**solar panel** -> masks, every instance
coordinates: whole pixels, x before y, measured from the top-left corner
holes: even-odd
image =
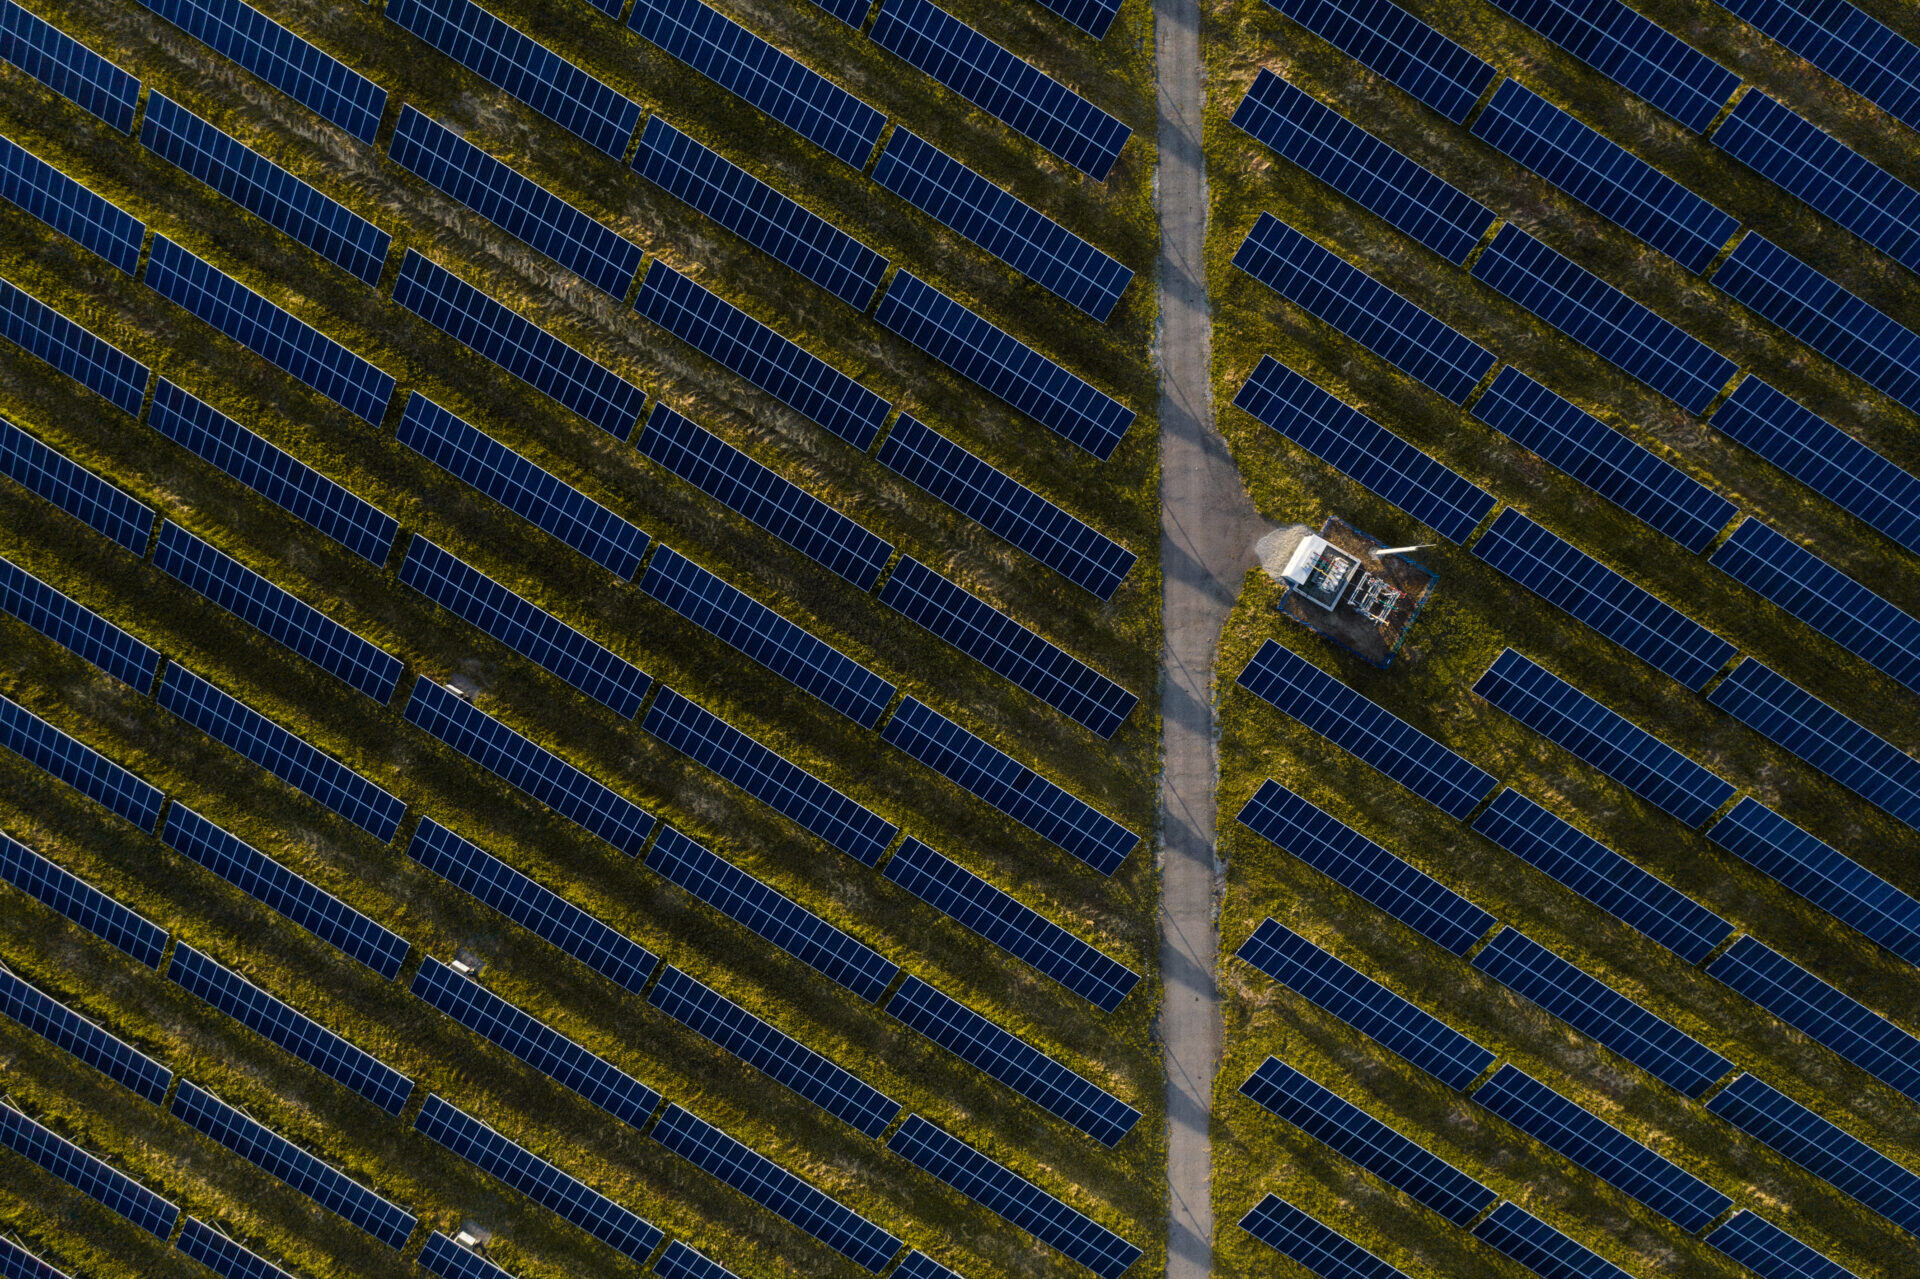
[[[1462,123],[1496,75],[1495,69],[1389,0],[1269,0],[1273,7],[1457,124]]]
[[[847,233],[654,115],[648,119],[632,166],[651,182],[858,310],[866,310],[886,268],[886,259]]]
[[[379,703],[389,703],[403,667],[399,660],[173,522],[163,524],[153,565],[269,637]]]
[[[144,559],[157,514],[151,509],[4,419],[0,419],[0,471],[32,492],[95,529],[99,533]]]
[[[469,0],[394,0],[383,9],[386,17],[483,79],[600,150],[616,157],[622,156],[642,112],[639,105]]]
[[[1705,1238],[1708,1243],[1765,1279],[1851,1279],[1854,1272],[1827,1258],[1782,1229],[1751,1212],[1743,1210],[1735,1214]]]
[[[179,1250],[225,1279],[292,1279],[286,1271],[241,1246],[198,1219],[190,1218],[175,1244]]]
[[[427,817],[417,826],[408,847],[408,856],[593,970],[635,994],[642,992],[659,961],[654,955],[583,910]]]
[[[387,153],[395,162],[522,242],[615,297],[624,298],[644,254],[640,248],[410,105],[405,107]]]
[[[1264,357],[1235,397],[1234,404],[1401,511],[1425,523],[1451,542],[1462,543],[1495,504],[1495,498],[1268,355]]]
[[[638,711],[651,677],[607,648],[425,539],[415,536],[399,573],[403,582],[580,691],[608,706],[623,718],[630,718]]]
[[[683,1242],[674,1240],[654,1263],[653,1272],[661,1279],[739,1279],[733,1272],[707,1258]]]
[[[366,831],[382,844],[391,840],[406,807],[401,800],[175,662],[170,667],[158,693],[159,705],[274,775],[287,784]]]
[[[1474,686],[1473,692],[1690,827],[1699,827],[1736,792],[1733,786],[1511,648],[1505,649]]]
[[[872,6],[870,0],[811,0],[816,6],[857,30],[862,26],[867,15]]]
[[[655,821],[651,814],[559,756],[512,729],[426,677],[416,682],[403,714],[407,720],[515,788],[631,856],[642,850]]]
[[[0,58],[124,133],[130,133],[140,88],[137,79],[12,0],[0,1]]]
[[[106,399],[124,412],[138,416],[148,379],[149,369],[51,307],[6,280],[0,278],[0,335]]]
[[[634,1261],[643,1263],[663,1238],[662,1230],[570,1175],[435,1095],[430,1096],[414,1123],[415,1129],[495,1178]]]
[[[903,268],[895,273],[875,313],[876,321],[992,395],[1103,461],[1109,457],[1135,419],[1135,412]]]
[[[1641,933],[1675,951],[1690,964],[1700,963],[1734,931],[1731,924],[1517,791],[1503,790],[1473,824],[1473,829]]]
[[[513,1279],[511,1273],[463,1247],[447,1236],[436,1231],[430,1235],[417,1260],[421,1266],[442,1279]]]
[[[1045,916],[911,836],[886,864],[884,875],[970,930],[999,946],[1105,1012],[1113,1012],[1139,980],[1139,974],[1085,942]]]
[[[958,1272],[940,1264],[921,1251],[909,1252],[907,1256],[893,1273],[894,1279],[962,1279]]]
[[[864,590],[869,589],[892,555],[893,546],[831,506],[658,401],[637,444],[640,452],[748,520]]]
[[[374,564],[385,566],[398,523],[390,516],[214,408],[161,377],[147,424],[263,497]]]
[[[1639,96],[1695,132],[1704,131],[1740,84],[1740,77],[1617,0],[1496,0],[1498,6],[1606,77]]]
[[[85,744],[7,698],[0,696],[0,744],[43,771],[150,833],[154,829],[164,797],[163,793]]]
[[[1138,702],[1137,696],[908,555],[896,565],[879,594],[882,602],[1101,737],[1110,738]]]
[[[155,238],[144,278],[150,288],[312,389],[371,424],[379,425],[396,386],[393,377],[162,235]]]
[[[0,1274],[9,1279],[70,1279],[65,1273],[54,1268],[9,1239],[0,1238]]]
[[[157,651],[9,560],[0,557],[0,609],[143,694],[150,689],[160,660]]]
[[[146,227],[141,222],[10,139],[0,135],[0,196],[129,275],[134,275]],[[0,13],[0,30],[5,30],[6,18]],[[13,52],[9,46],[7,60],[12,60]]]
[[[0,1143],[163,1241],[170,1236],[178,1217],[178,1208],[78,1146],[17,1111],[11,1104],[0,1100]]]
[[[677,1105],[669,1105],[650,1135],[657,1142],[873,1273],[879,1271],[900,1251],[901,1241],[798,1177]]]
[[[1738,228],[1738,221],[1512,78],[1503,82],[1472,127],[1475,134],[1578,201],[1694,272],[1703,271]],[[1611,11],[1644,22],[1637,14],[1612,0],[1599,0]],[[1567,12],[1556,0],[1542,0],[1538,9]]]
[[[1697,1097],[1731,1070],[1731,1064],[1684,1033],[1513,928],[1504,929],[1471,960],[1474,966],[1555,1016],[1689,1097]]]
[[[1473,275],[1568,337],[1692,412],[1702,412],[1737,371],[1737,364],[1512,224],[1506,223],[1472,267]]]
[[[388,94],[382,88],[240,0],[140,0],[146,7],[361,141],[370,143],[377,132]]]
[[[625,581],[636,571],[648,544],[648,534],[607,508],[416,392],[410,394],[399,429],[399,441]]]
[[[1110,875],[1139,842],[1139,836],[913,697],[907,697],[882,730],[884,739],[997,810],[1106,875]]]
[[[1134,274],[1132,270],[905,128],[896,125],[873,171],[872,179],[1037,284],[1104,323]]]
[[[870,1002],[878,1000],[900,971],[894,962],[669,826],[664,828],[648,854],[645,864],[651,869],[782,950]]]
[[[733,305],[654,258],[634,304],[639,313],[789,407],[864,452],[869,447],[890,410],[888,402]]]
[[[416,1218],[191,1082],[183,1079],[171,1105],[171,1113],[189,1126],[396,1250],[404,1247],[416,1224]]]
[[[1239,1220],[1241,1228],[1322,1279],[1405,1279],[1403,1273],[1271,1193]]]
[[[1474,1235],[1545,1279],[1633,1279],[1627,1273],[1569,1237],[1510,1202],[1505,1202],[1472,1230]]]
[[[1256,833],[1457,956],[1465,954],[1496,921],[1492,915],[1269,778],[1241,809],[1237,820]]]
[[[1026,1231],[1105,1279],[1117,1279],[1142,1255],[1139,1248],[1042,1189],[916,1114],[909,1117],[888,1142],[888,1149],[1014,1225]]]
[[[1920,127],[1920,48],[1845,0],[1720,0],[1726,8],[1911,127]]]
[[[152,1103],[161,1104],[173,1077],[171,1071],[0,966],[0,1014],[38,1035]]]
[[[867,1136],[879,1138],[901,1110],[899,1104],[863,1082],[855,1075],[678,969],[669,966],[647,995],[651,1005]]]
[[[158,968],[169,935],[163,930],[99,890],[4,834],[0,834],[0,876],[23,892],[150,968]]]

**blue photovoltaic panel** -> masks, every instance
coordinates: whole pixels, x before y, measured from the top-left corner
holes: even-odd
[[[131,276],[135,272],[145,229],[142,223],[10,139],[0,136],[0,196]],[[7,60],[14,58],[12,48],[7,49]],[[5,18],[0,15],[0,28],[4,28]]]
[[[1130,571],[1137,557],[1129,550],[904,412],[897,418],[878,454],[879,462],[1103,600],[1108,599]]]
[[[398,525],[393,518],[252,431],[163,378],[159,381],[147,424],[250,489],[376,565],[385,565]]]
[[[420,1265],[441,1279],[514,1279],[511,1273],[463,1247],[447,1236],[436,1231],[430,1235],[417,1259]]]
[[[529,246],[611,295],[623,299],[643,257],[643,250],[410,105],[405,107],[387,153],[394,161]]]
[[[0,1275],[10,1279],[69,1279],[65,1272],[57,1270],[9,1239],[0,1238]]]
[[[954,919],[963,926],[1008,951],[1107,1013],[1117,1008],[1140,978],[1138,973],[1106,955],[1032,908],[910,836],[885,866],[886,877]]]
[[[1501,371],[1470,411],[1480,420],[1691,551],[1702,552],[1737,513],[1735,505],[1636,442],[1509,366]]]
[[[0,1014],[34,1032],[154,1104],[161,1104],[172,1079],[172,1072],[0,966]]]
[[[179,1209],[122,1173],[19,1112],[10,1103],[0,1102],[0,1144],[164,1241],[171,1235]]]
[[[637,712],[651,677],[605,647],[486,576],[424,538],[414,537],[400,571],[401,581],[574,687],[608,706],[623,718],[630,718]]]
[[[169,935],[163,930],[87,883],[4,834],[0,834],[0,878],[147,966],[158,968]]]
[[[1510,1064],[1505,1065],[1473,1093],[1474,1100],[1609,1184],[1671,1220],[1688,1233],[1696,1233],[1731,1206],[1730,1198]]]
[[[312,389],[371,424],[380,424],[396,385],[392,377],[260,295],[162,236],[156,237],[144,278],[149,287]]]
[[[1133,271],[902,126],[895,128],[873,172],[874,180],[1055,295],[1104,323],[1133,276]]]
[[[892,406],[854,380],[656,258],[651,263],[634,307],[639,313],[810,420],[863,451],[868,449]]]
[[[1135,419],[1135,412],[904,269],[895,274],[875,313],[876,321],[993,395],[1103,461],[1109,457]]]
[[[1736,230],[1739,222],[1512,78],[1503,82],[1484,112],[1475,121],[1472,132],[1552,184],[1695,273],[1705,269]],[[1613,0],[1600,1],[1620,13],[1639,17]]]
[[[1044,1110],[1110,1148],[1125,1136],[1139,1119],[1139,1112],[1010,1032],[917,977],[910,976],[886,1006],[889,1014],[947,1051],[1009,1087]]]
[[[1693,691],[1699,691],[1735,654],[1734,646],[1620,574],[1508,506],[1472,548],[1476,556],[1542,598]]]
[[[1852,1279],[1853,1272],[1825,1257],[1785,1231],[1744,1209],[1730,1218],[1705,1238],[1708,1243],[1765,1279]]]
[[[893,1279],[962,1279],[958,1272],[940,1264],[922,1252],[914,1251],[908,1254],[901,1264],[893,1273]]]
[[[655,1141],[873,1273],[881,1269],[900,1251],[901,1241],[785,1169],[677,1105],[670,1105],[650,1134]]]
[[[180,1251],[205,1266],[223,1279],[293,1279],[288,1273],[272,1263],[246,1249],[199,1220],[190,1218],[175,1244]]]
[[[649,813],[549,750],[543,748],[430,679],[421,676],[414,685],[404,712],[406,719],[510,785],[631,856],[639,854],[656,820]]]
[[[650,181],[860,311],[868,306],[886,268],[886,260],[867,246],[675,128],[657,114],[648,119],[632,166]]]
[[[386,90],[239,0],[140,0],[148,8],[363,142],[373,141],[386,101]]]
[[[1920,48],[1845,0],[1719,0],[1732,12],[1914,129],[1920,129]]]
[[[1687,825],[1698,828],[1736,792],[1734,787],[1510,647],[1504,650],[1473,687],[1475,693]]]
[[[1503,790],[1473,824],[1473,829],[1640,932],[1674,951],[1689,963],[1699,963],[1733,932],[1732,925],[1516,790]]]
[[[1505,928],[1471,960],[1474,966],[1575,1028],[1690,1097],[1697,1097],[1731,1069],[1731,1064],[1684,1033],[1513,928]]]
[[[1268,703],[1400,783],[1455,818],[1463,819],[1499,784],[1493,776],[1339,681],[1300,655],[1269,638],[1241,672],[1235,681]]]
[[[1091,35],[1097,40],[1103,38],[1121,7],[1121,0],[1038,0],[1042,5]],[[903,1266],[903,1279],[910,1279]]]
[[[857,30],[863,25],[865,18],[872,6],[870,0],[811,0],[820,8]]]
[[[389,234],[155,90],[149,93],[140,136],[144,146],[370,286],[378,283],[391,242]]]
[[[1405,1274],[1273,1194],[1269,1194],[1240,1220],[1241,1228],[1322,1279],[1405,1279]]]
[[[1451,542],[1462,543],[1496,503],[1492,496],[1271,357],[1265,356],[1235,397],[1234,404],[1406,514],[1425,523]]]
[[[712,1261],[683,1242],[675,1239],[653,1264],[653,1272],[661,1279],[738,1279],[734,1272]],[[898,1272],[900,1279],[905,1279],[905,1268]]]
[[[1496,217],[1491,211],[1272,71],[1262,68],[1235,112],[1231,122],[1284,157],[1456,265],[1463,263]]]
[[[873,1139],[882,1135],[900,1111],[900,1105],[860,1080],[857,1076],[678,969],[669,967],[648,994],[651,1005]]]
[[[106,399],[124,412],[138,416],[149,375],[149,369],[62,314],[6,280],[0,278],[0,335]]]
[[[418,825],[407,849],[409,856],[490,907],[631,992],[641,993],[658,961],[649,951],[518,871],[428,818]]]
[[[400,1114],[413,1088],[412,1081],[318,1023],[183,942],[174,947],[167,978],[392,1115]]]
[[[302,657],[383,705],[391,700],[403,663],[175,523],[164,524],[153,561],[156,567]]]
[[[1237,819],[1257,834],[1456,955],[1464,955],[1495,921],[1492,915],[1269,778],[1241,809]]]
[[[880,593],[881,601],[938,637],[1103,738],[1110,738],[1139,701],[1132,693],[908,555],[896,565]]]
[[[44,444],[10,422],[0,419],[0,472],[138,556],[144,557],[156,519],[155,511]]]
[[[142,694],[150,690],[158,665],[160,653],[9,560],[0,557],[0,611],[11,615]]]
[[[398,441],[626,581],[636,571],[650,539],[643,530],[416,392],[410,394],[399,429]]]
[[[1279,11],[1457,124],[1462,123],[1496,75],[1495,69],[1389,0],[1268,0]]]
[[[834,508],[661,403],[656,402],[637,445],[641,453],[756,525],[865,590],[870,588],[892,555],[893,546]]]
[[[906,698],[881,732],[884,739],[978,798],[1104,874],[1110,875],[1139,842],[1139,836],[913,697]]]
[[[1561,1232],[1510,1202],[1505,1202],[1472,1230],[1474,1235],[1545,1279],[1633,1279],[1630,1275]]]
[[[665,827],[647,855],[646,866],[787,953],[870,1002],[879,999],[900,971],[895,963],[671,827]]]
[[[0,745],[148,832],[154,831],[164,794],[98,752],[5,697],[0,697]]]
[[[157,697],[160,705],[315,801],[361,827],[382,844],[392,839],[406,806],[401,800],[177,663],[170,664]]]
[[[1617,0],[1494,0],[1499,7],[1619,85],[1640,96],[1696,133],[1705,130],[1739,85],[1741,78]]]
[[[393,0],[383,10],[386,17],[482,78],[602,151],[619,158],[638,123],[641,107],[469,0]]]
[[[0,0],[0,58],[102,119],[123,133],[130,133],[140,87],[137,79],[12,0]]]
[[[1694,413],[1704,410],[1738,369],[1735,363],[1509,222],[1474,264],[1473,275],[1565,335]]]
[[[1014,1225],[1025,1230],[1104,1279],[1118,1279],[1139,1257],[1142,1250],[1037,1186],[916,1114],[911,1116],[889,1141],[887,1148]]]
[[[627,22],[644,39],[853,167],[862,169],[886,121],[883,114],[767,42],[698,0],[637,0]]]

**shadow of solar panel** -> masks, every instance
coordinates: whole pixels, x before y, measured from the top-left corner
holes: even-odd
[[[669,826],[664,828],[647,856],[646,866],[788,954],[870,1002],[878,1000],[900,971],[897,964]]]
[[[469,0],[393,0],[383,10],[386,17],[485,80],[598,149],[617,158],[622,155],[642,112],[639,105]]]
[[[1614,82],[1641,97],[1695,132],[1704,131],[1740,84],[1740,77],[1617,0],[1494,0],[1499,7]]]
[[[1545,1279],[1633,1279],[1627,1273],[1564,1234],[1510,1202],[1505,1202],[1472,1230],[1473,1235]]]
[[[1455,955],[1464,955],[1495,922],[1495,917],[1269,778],[1241,809],[1237,820],[1256,833]]]
[[[1509,506],[1471,549],[1479,559],[1697,693],[1734,656],[1735,646]]]
[[[430,1235],[417,1260],[421,1266],[442,1279],[514,1279],[511,1273],[461,1246],[446,1235],[435,1231]]]
[[[1450,541],[1462,543],[1496,503],[1492,496],[1269,356],[1265,356],[1236,395],[1234,404],[1407,515],[1424,522]]]
[[[1104,1279],[1117,1279],[1140,1257],[1140,1249],[962,1141],[949,1135],[917,1114],[909,1117],[888,1142],[888,1149],[1014,1225],[1035,1236]]]
[[[158,968],[169,934],[130,909],[11,838],[0,833],[0,878],[149,968]]]
[[[1136,417],[1135,412],[904,269],[895,274],[875,313],[875,320],[976,385],[1103,461],[1109,457]]]
[[[162,235],[155,239],[144,278],[150,288],[312,389],[371,424],[379,424],[395,389],[394,378]]]
[[[1495,69],[1389,0],[1268,0],[1279,11],[1458,125],[1462,123],[1496,75]]]
[[[65,1183],[164,1241],[170,1236],[178,1217],[178,1208],[89,1153],[19,1112],[9,1103],[0,1100],[0,1143]]]
[[[0,472],[131,552],[144,559],[156,518],[155,511],[44,444],[10,422],[0,419]]]
[[[427,817],[417,826],[408,846],[407,855],[485,904],[628,991],[642,993],[659,960],[647,950],[523,874]]]
[[[173,1076],[171,1070],[133,1048],[0,966],[0,1014],[38,1035],[157,1106],[163,1101]]]
[[[1105,1012],[1113,1012],[1139,980],[1139,974],[1091,946],[1035,910],[910,836],[885,866],[884,875],[973,932],[999,946]]]
[[[106,673],[120,679],[142,694],[150,690],[160,659],[157,651],[10,561],[0,557],[0,612],[7,613]]]
[[[1503,82],[1474,124],[1472,132],[1552,184],[1694,272],[1703,271],[1738,228],[1738,222],[1663,173],[1510,78]],[[1639,15],[1609,0],[1602,0],[1609,8],[1643,22]]]
[[[8,699],[0,695],[0,744],[50,775],[150,833],[155,829],[164,794],[85,744]]]
[[[874,180],[1055,295],[1104,323],[1133,276],[1133,271],[903,127],[895,127],[872,174]]]
[[[878,1092],[847,1070],[676,968],[669,967],[647,995],[650,1004],[812,1103],[874,1139],[882,1135],[901,1109],[898,1103]]]
[[[1850,1279],[1855,1273],[1824,1256],[1785,1231],[1744,1209],[1730,1218],[1706,1237],[1706,1242],[1764,1279]]]
[[[645,532],[578,490],[416,392],[410,394],[398,432],[399,441],[625,581],[636,571],[650,540]]]
[[[789,407],[864,452],[869,447],[892,406],[853,380],[656,258],[650,264],[634,307],[639,313]]]
[[[637,0],[627,23],[644,39],[849,165],[862,169],[886,121],[883,114],[699,0]]]
[[[418,535],[412,540],[400,573],[401,581],[579,690],[606,705],[623,718],[630,718],[638,711],[651,677],[606,648]]]
[[[1504,929],[1471,960],[1474,966],[1540,1007],[1687,1096],[1696,1098],[1732,1068],[1730,1063],[1679,1030],[1511,927]]]
[[[11,0],[0,1],[0,58],[124,133],[130,133],[140,88],[138,80],[57,28]]]
[[[229,1239],[200,1220],[190,1218],[175,1244],[179,1250],[225,1279],[293,1279],[286,1271]]]
[[[683,1242],[674,1240],[654,1263],[653,1272],[661,1279],[739,1279],[733,1272],[707,1258]],[[904,1277],[904,1266],[900,1274]]]
[[[130,276],[135,273],[145,230],[144,224],[10,139],[0,135],[0,196]],[[0,30],[4,30],[6,20],[0,15]],[[11,46],[6,61],[14,57]]]
[[[1403,1273],[1271,1193],[1239,1220],[1240,1228],[1322,1279],[1406,1279]]]
[[[383,844],[391,840],[406,809],[401,800],[175,662],[170,666],[157,696],[160,706],[267,771],[296,790],[363,829]]]
[[[1111,875],[1138,843],[1139,836],[913,697],[907,697],[882,730],[884,739],[997,810],[1106,875]]]
[[[177,801],[171,806],[161,838],[172,849],[210,871],[391,981],[398,973],[410,949],[409,942]]]
[[[1720,0],[1724,7],[1909,126],[1920,130],[1920,48],[1845,0]]]
[[[0,278],[0,335],[130,414],[138,416],[150,369],[107,343],[61,313],[6,280]]]
[[[843,231],[654,115],[648,119],[632,166],[657,186],[862,312],[869,305],[885,271],[886,259]]]
[[[892,555],[893,546],[829,505],[658,401],[638,442],[639,451],[725,506],[864,590],[869,589]]]

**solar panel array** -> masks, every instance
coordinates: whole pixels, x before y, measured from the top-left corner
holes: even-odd
[[[61,313],[6,280],[0,278],[0,335],[106,399],[124,412],[138,416],[150,369],[107,343]]]
[[[134,554],[144,559],[157,517],[155,511],[4,419],[0,419],[0,472]]]
[[[1632,1279],[1628,1274],[1559,1231],[1510,1202],[1504,1202],[1472,1230],[1474,1235],[1539,1275],[1570,1279]]]
[[[514,1279],[509,1272],[462,1246],[447,1236],[436,1231],[429,1236],[417,1259],[421,1266],[442,1279]]]
[[[1723,6],[1908,125],[1920,129],[1920,48],[1845,0],[1720,0]]]
[[[895,1279],[960,1279],[959,1273],[940,1264],[922,1252],[914,1251],[909,1253],[894,1273]]]
[[[11,1104],[0,1100],[0,1143],[163,1241],[169,1237],[178,1218],[178,1208],[74,1144],[16,1110]]]
[[[1765,1279],[1851,1279],[1853,1272],[1827,1258],[1785,1231],[1751,1212],[1743,1210],[1730,1218],[1705,1238],[1708,1243]]]
[[[1496,75],[1495,69],[1389,0],[1269,0],[1272,6],[1456,124],[1462,123]]]
[[[85,744],[7,698],[0,696],[0,744],[55,778],[150,833],[154,829],[164,797],[163,793]]]
[[[1322,1279],[1405,1279],[1403,1273],[1271,1193],[1240,1219],[1241,1228]]]
[[[0,966],[0,1014],[49,1041],[155,1105],[162,1103],[173,1076],[171,1071]]]
[[[10,837],[0,833],[0,878],[150,968],[158,968],[169,935],[163,930],[83,880],[75,876]]]
[[[157,651],[9,560],[0,557],[0,611],[10,615],[143,694],[151,688],[160,660]]]
[[[145,230],[142,223],[12,140],[0,135],[0,196],[131,276],[135,273]],[[0,29],[4,29],[5,17],[0,15]],[[14,49],[8,48],[9,61]]]
[[[1495,0],[1499,7],[1590,66],[1696,132],[1704,131],[1740,84],[1740,77],[1617,0]]]
[[[125,134],[130,132],[137,105],[140,84],[136,78],[12,0],[0,1],[0,57]]]
[[[817,6],[857,30],[862,26],[871,6],[870,0],[812,0]]]
[[[711,1260],[681,1241],[673,1240],[654,1263],[653,1271],[661,1279],[739,1279],[733,1272]],[[903,1266],[902,1279],[906,1279]]]
[[[190,1218],[178,1238],[175,1245],[181,1252],[204,1265],[224,1279],[291,1279],[287,1272],[229,1239],[202,1221]]]

